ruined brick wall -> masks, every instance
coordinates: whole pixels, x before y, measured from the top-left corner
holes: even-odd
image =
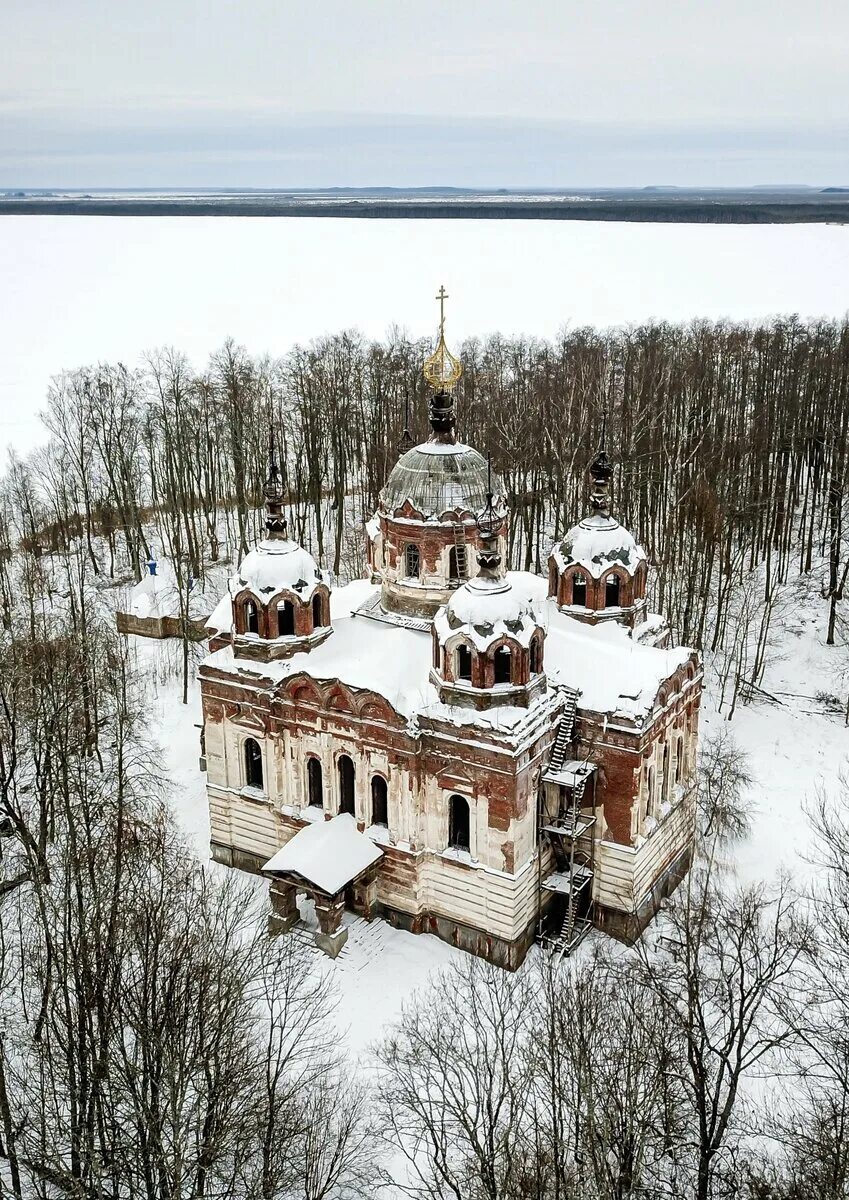
[[[116,627],[119,633],[148,637],[160,640],[170,638],[183,638],[183,623],[180,617],[167,616],[140,618],[128,613],[116,612]],[[198,642],[203,640],[208,636],[204,619],[195,619],[188,622],[189,639]]]
[[[551,727],[543,725],[530,745],[517,755],[510,747],[481,743],[481,730],[448,725],[411,737],[403,721],[380,696],[334,684],[321,684],[302,674],[273,689],[260,677],[249,683],[206,666],[201,672],[213,837],[259,858],[273,855],[286,831],[302,827],[302,812],[308,805],[307,764],[311,757],[319,760],[324,786],[324,808],[327,819],[340,810],[338,759],[343,752],[353,760],[356,775],[355,816],[362,831],[371,825],[370,779],[377,773],[387,780],[389,820],[378,877],[378,900],[385,908],[406,913],[414,921],[430,911],[503,938],[519,927],[522,934],[535,915],[537,899],[525,876],[535,850],[535,810],[539,771],[551,740]],[[458,855],[448,847],[450,795],[459,794],[468,801],[470,813],[470,854]],[[244,788],[244,740],[253,736],[262,747],[265,794],[257,795]]]

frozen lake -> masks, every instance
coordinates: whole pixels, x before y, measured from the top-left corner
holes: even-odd
[[[394,323],[417,335],[430,333],[436,325],[435,291],[444,282],[450,296],[448,311],[450,340],[497,331],[553,337],[562,325],[623,325],[654,318],[684,320],[695,317],[749,319],[794,312],[804,316],[843,316],[849,306],[849,227],[816,225],[737,226],[524,221],[291,219],[162,217],[4,216],[0,218],[0,454],[10,444],[24,451],[42,439],[38,417],[50,377],[60,370],[107,360],[136,365],[146,350],[169,344],[184,350],[198,366],[230,335],[254,352],[282,353],[294,343],[352,326],[378,338]]]

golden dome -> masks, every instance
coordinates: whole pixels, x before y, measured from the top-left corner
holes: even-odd
[[[429,386],[439,391],[451,389],[457,384],[462,374],[462,364],[447,348],[444,333],[444,301],[448,298],[443,285],[436,297],[440,303],[440,313],[439,336],[436,350],[424,361],[423,370],[425,379]]]

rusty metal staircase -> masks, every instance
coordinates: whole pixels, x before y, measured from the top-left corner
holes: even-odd
[[[573,790],[573,802],[567,816],[567,837],[569,849],[568,874],[570,885],[566,899],[566,912],[560,930],[560,939],[562,944],[561,957],[573,947],[576,922],[578,889],[575,871],[576,863],[576,847],[577,839],[574,835],[576,830],[581,803],[585,789],[585,783],[582,779]],[[587,881],[582,878],[581,887]]]
[[[468,579],[468,547],[465,528],[462,522],[456,522],[454,528],[455,564],[456,562],[457,576],[460,579]]]
[[[569,690],[547,767],[542,776],[539,801],[540,915],[537,940],[561,958],[570,955],[593,925],[594,859],[595,853],[595,763],[574,759],[574,725],[579,692]]]
[[[552,749],[547,771],[554,772],[560,771],[570,750],[573,739],[577,702],[579,694],[575,689],[564,688],[566,700]]]

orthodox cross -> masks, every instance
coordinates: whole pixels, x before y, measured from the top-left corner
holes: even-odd
[[[442,284],[436,298],[440,304],[440,334],[444,334],[444,303],[448,296],[443,285]]]

